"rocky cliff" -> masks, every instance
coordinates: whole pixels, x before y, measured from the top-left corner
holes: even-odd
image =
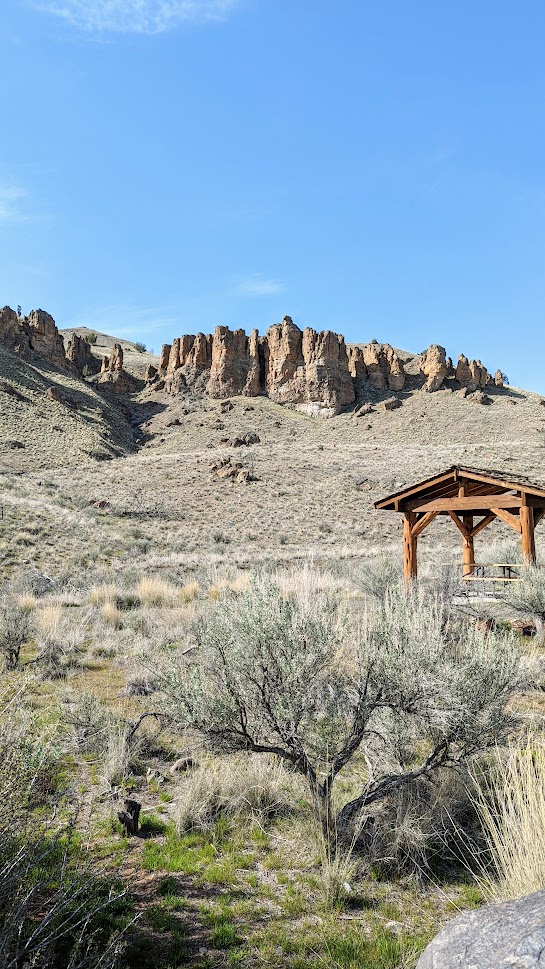
[[[347,347],[342,336],[330,331],[317,332],[309,327],[302,331],[289,317],[284,317],[283,321],[270,327],[262,338],[255,329],[248,336],[243,330],[217,326],[213,335],[200,334],[183,336],[162,347],[159,372],[165,379],[165,389],[172,394],[194,385],[217,399],[234,395],[256,396],[262,394],[279,403],[297,406],[311,412],[325,411],[337,414],[343,407],[354,403],[363,383],[368,380],[372,387],[402,390],[405,379],[403,365],[395,350],[390,346]]]
[[[162,347],[158,368],[149,366],[145,378],[147,385],[171,394],[193,392],[220,398],[241,395],[251,397],[263,395],[278,403],[293,406],[312,414],[332,416],[379,393],[421,389],[432,393],[447,386],[475,395],[489,385],[503,386],[503,376],[499,370],[492,378],[481,362],[460,355],[456,368],[443,347],[434,344],[417,357],[408,370],[405,364],[414,358],[398,353],[391,345],[374,342],[347,346],[343,336],[328,330],[319,332],[309,327],[302,330],[286,315],[281,323],[272,325],[262,337],[253,329],[248,336],[244,330],[218,326],[212,335],[185,335]],[[0,345],[26,359],[34,352],[59,367],[88,376],[99,369],[98,361],[84,337],[72,332],[65,344],[53,318],[43,310],[36,310],[21,318],[7,305],[0,312]],[[123,368],[123,349],[115,342],[108,355],[103,358],[100,374],[95,378],[98,386],[113,393],[126,393],[138,390],[138,384]]]
[[[330,331],[316,332],[313,328],[299,329],[287,315],[281,323],[271,326],[263,337],[255,329],[248,336],[243,329],[232,330],[224,326],[217,326],[213,335],[185,335],[162,347],[156,380],[163,380],[166,392],[177,393],[192,388],[218,398],[240,395],[250,396],[264,395],[279,403],[295,406],[310,413],[334,414],[362,399],[367,390],[401,392],[406,386],[408,378],[402,359],[396,350],[387,344],[346,345],[343,336]],[[437,391],[447,379],[472,392],[493,382],[500,386],[501,373],[493,379],[479,361],[469,361],[462,355],[455,370],[443,347],[433,345],[419,357],[420,386],[427,391]]]
[[[70,370],[82,374],[86,367],[92,372],[97,369],[96,361],[87,342],[75,334],[68,340],[66,346],[52,316],[41,309],[33,310],[26,316],[19,316],[10,306],[4,306],[0,311],[0,344],[24,359],[28,359],[33,352],[60,368]]]

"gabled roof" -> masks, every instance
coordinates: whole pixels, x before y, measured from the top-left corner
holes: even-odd
[[[545,486],[532,483],[525,477],[519,476],[515,479],[505,472],[457,466],[453,466],[447,470],[406,488],[375,503],[376,510],[385,510],[406,511],[409,501],[412,505],[416,500],[427,501],[454,498],[458,497],[460,485],[464,484],[466,497],[481,497],[508,494],[512,492],[534,496],[538,498],[545,498]]]

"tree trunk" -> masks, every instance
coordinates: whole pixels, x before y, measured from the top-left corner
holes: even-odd
[[[141,809],[141,803],[129,799],[124,801],[125,806],[125,810],[118,812],[118,818],[125,828],[127,833],[129,836],[138,834],[139,822],[139,816]]]

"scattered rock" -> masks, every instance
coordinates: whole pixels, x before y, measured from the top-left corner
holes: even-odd
[[[227,399],[219,401],[219,410],[220,414],[224,414],[234,409],[234,406],[231,400]]]
[[[219,478],[224,479],[233,479],[240,483],[248,484],[251,479],[249,469],[245,468],[241,462],[235,462],[230,458],[222,458],[209,466],[211,471]]]
[[[254,444],[261,443],[258,434],[248,433],[241,437],[231,438],[221,438],[220,443],[226,446],[235,448],[245,446],[249,446]]]
[[[397,398],[390,398],[378,404],[381,411],[391,411],[399,408],[402,406],[402,402]]]
[[[483,405],[487,405],[492,403],[492,398],[482,391],[478,390],[474,392],[469,394],[467,399],[474,403]]]
[[[366,402],[361,405],[354,411],[353,416],[358,418],[369,414],[374,412],[374,407],[370,402]]]
[[[443,929],[426,949],[417,964],[417,969],[513,969],[539,969],[543,964],[543,953],[545,949],[545,889],[529,896],[500,904],[487,905],[477,910],[465,913],[456,918]]]
[[[18,440],[11,439],[6,441],[6,446],[13,450],[20,449],[24,449],[26,445]]]
[[[56,386],[51,386],[46,389],[44,396],[48,398],[57,402],[62,402],[62,394],[60,388]]]

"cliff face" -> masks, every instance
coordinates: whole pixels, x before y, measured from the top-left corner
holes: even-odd
[[[91,370],[96,369],[96,362],[87,343],[74,333],[66,346],[52,316],[41,309],[33,310],[26,317],[18,316],[10,306],[4,306],[0,311],[0,344],[23,358],[29,358],[33,351],[58,367],[82,373],[87,365]]]
[[[354,402],[362,384],[369,380],[372,387],[401,390],[406,382],[403,364],[394,350],[387,345],[370,345],[366,348],[346,347],[343,337],[330,331],[317,332],[309,327],[301,331],[288,316],[281,323],[271,326],[262,338],[255,329],[248,336],[241,328],[233,331],[226,327],[216,327],[213,336],[184,336],[162,347],[160,372],[166,378],[165,389],[172,393],[197,384],[211,396],[219,398],[235,395],[256,396],[262,394],[279,403],[301,406],[311,412],[323,410],[335,413]]]

